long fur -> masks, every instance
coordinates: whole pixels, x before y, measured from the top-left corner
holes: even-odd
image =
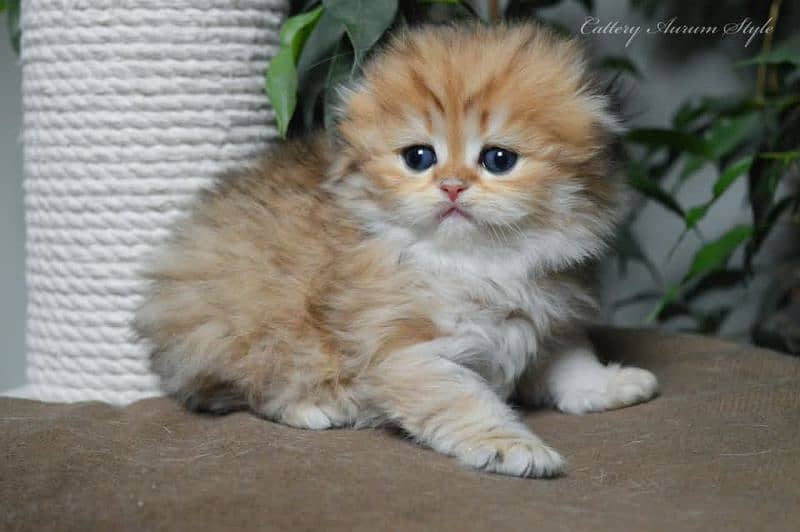
[[[359,82],[345,91],[337,131],[280,146],[256,166],[227,177],[202,196],[151,270],[152,290],[137,316],[136,328],[154,345],[152,364],[167,391],[194,408],[216,412],[245,407],[269,419],[306,429],[396,423],[421,442],[476,468],[513,475],[544,476],[561,473],[565,462],[520,422],[505,401],[513,395],[524,402],[549,404],[573,413],[623,406],[650,398],[656,391],[655,377],[643,370],[600,365],[581,332],[594,310],[588,272],[611,236],[620,201],[620,187],[613,174],[609,147],[620,127],[586,70],[585,60],[577,44],[532,25],[427,27],[400,34],[366,66]],[[506,175],[493,175],[478,163],[481,150],[487,146],[500,146],[520,154],[516,166]],[[426,144],[436,149],[438,164],[419,174],[407,168],[400,154],[405,146]],[[439,185],[455,180],[468,188],[456,200],[465,215],[442,216],[452,204]]]

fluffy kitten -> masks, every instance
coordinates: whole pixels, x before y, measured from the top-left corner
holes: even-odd
[[[193,408],[211,411],[247,408],[264,417],[296,427],[315,429],[393,423],[423,443],[477,469],[519,476],[551,476],[564,470],[563,459],[529,430],[504,401],[512,396],[524,404],[548,404],[570,414],[605,410],[648,400],[657,390],[656,378],[648,371],[599,363],[581,328],[592,313],[593,301],[582,270],[602,252],[613,227],[619,190],[609,171],[609,144],[617,126],[604,96],[594,90],[577,45],[531,25],[509,26],[432,27],[404,32],[366,66],[359,84],[345,92],[337,132],[281,146],[256,167],[228,177],[201,198],[152,271],[153,289],[137,316],[137,329],[155,345],[151,363],[168,391]]]

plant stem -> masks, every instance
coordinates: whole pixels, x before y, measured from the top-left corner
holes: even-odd
[[[761,51],[762,54],[769,52],[771,48],[774,34],[776,28],[782,0],[772,0],[770,7],[768,16],[772,23],[771,28],[773,30],[766,34],[763,41]],[[767,64],[763,63],[758,66],[756,85],[756,99],[763,102],[767,72]],[[770,89],[777,92],[778,86],[778,81],[776,73],[772,70],[770,78]]]

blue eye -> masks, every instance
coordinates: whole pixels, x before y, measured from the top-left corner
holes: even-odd
[[[414,145],[404,149],[402,152],[402,156],[407,166],[412,170],[420,172],[425,170],[436,164],[437,160],[435,151],[431,146],[425,145]]]
[[[480,156],[480,164],[490,172],[496,174],[500,174],[508,172],[515,166],[518,156],[515,152],[505,149],[497,147],[484,148]]]

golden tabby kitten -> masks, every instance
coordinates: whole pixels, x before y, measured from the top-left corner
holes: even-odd
[[[203,196],[152,270],[152,293],[137,314],[137,329],[155,345],[151,361],[166,389],[192,408],[215,411],[243,408],[284,424],[311,429],[389,423],[398,425],[422,443],[477,469],[520,476],[550,476],[563,471],[563,459],[529,430],[504,401],[512,396],[525,404],[550,404],[565,412],[578,413],[621,407],[652,398],[657,388],[656,378],[646,370],[600,364],[581,330],[592,311],[593,299],[580,271],[601,253],[613,228],[619,189],[610,175],[608,146],[617,127],[604,97],[592,88],[579,47],[532,25],[511,26],[432,27],[404,32],[365,67],[361,81],[344,93],[337,132],[281,146],[256,167],[227,178]]]

